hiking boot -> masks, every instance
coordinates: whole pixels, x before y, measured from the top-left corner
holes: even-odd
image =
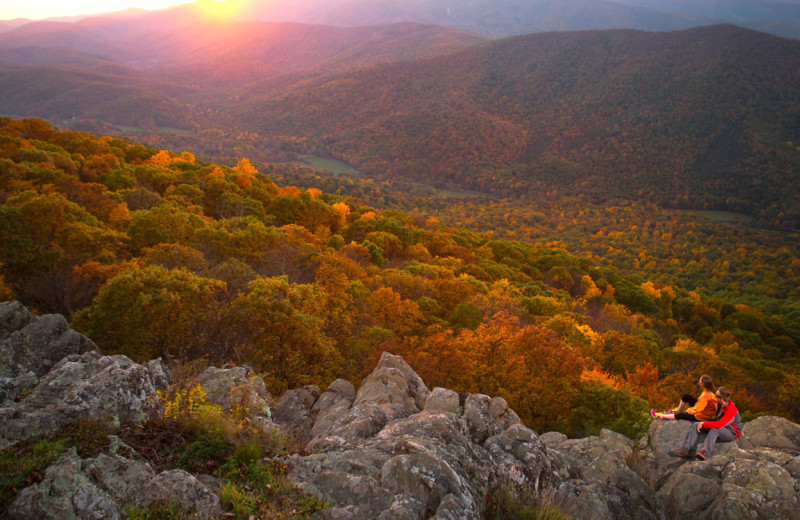
[[[705,451],[700,450],[696,455],[696,459],[699,460],[705,461],[708,457],[708,456]]]
[[[691,452],[685,449],[686,448],[681,448],[681,449],[669,452],[671,453],[669,454],[675,457],[687,458],[691,457]]]

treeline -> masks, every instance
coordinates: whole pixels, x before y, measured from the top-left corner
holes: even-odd
[[[63,312],[104,350],[145,360],[157,356],[250,364],[263,374],[273,393],[308,383],[323,385],[340,376],[358,383],[383,349],[402,354],[430,385],[504,396],[528,424],[541,431],[555,429],[579,436],[608,427],[635,437],[648,425],[647,408],[671,406],[678,395],[693,390],[700,373],[710,373],[718,382],[734,388],[737,403],[748,415],[770,413],[800,419],[798,356],[800,331],[784,318],[634,276],[625,276],[593,259],[571,255],[562,250],[506,240],[393,211],[379,211],[348,198],[311,188],[279,187],[242,158],[235,167],[199,162],[190,154],[154,149],[108,137],[54,130],[45,121],[1,119],[0,124],[0,293],[44,312]]]

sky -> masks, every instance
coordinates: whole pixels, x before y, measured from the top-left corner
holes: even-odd
[[[135,7],[146,9],[158,9],[177,4],[187,3],[191,0],[0,0],[0,20],[8,20],[18,18],[40,19],[52,17],[71,16],[113,12]]]

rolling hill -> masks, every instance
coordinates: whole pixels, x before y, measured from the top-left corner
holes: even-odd
[[[800,38],[800,10],[797,3],[768,0],[625,0],[617,1],[595,0],[407,0],[400,2],[393,0],[318,0],[303,2],[288,2],[256,0],[227,0],[227,4],[235,4],[232,14],[241,19],[275,21],[288,21],[346,26],[395,23],[405,21],[446,25],[493,37],[500,37],[550,31],[625,28],[656,31],[666,31],[727,22],[787,37]]]
[[[187,128],[191,107],[186,105],[201,101],[221,89],[224,93],[253,81],[305,70],[307,74],[346,70],[386,62],[445,54],[485,41],[483,37],[452,28],[408,23],[376,27],[346,28],[288,23],[234,22],[204,19],[192,25],[182,25],[167,29],[164,20],[152,24],[145,17],[137,20],[90,19],[75,23],[46,22],[26,26],[0,35],[0,83],[4,95],[0,102],[0,114],[43,117],[62,125],[82,119],[98,119],[114,124],[151,127],[156,126]]]
[[[286,143],[283,150],[336,157],[370,175],[425,182],[440,187],[476,190],[504,196],[585,195],[600,201],[618,197],[646,200],[672,207],[725,209],[759,217],[772,226],[797,228],[800,222],[795,196],[800,179],[797,144],[800,140],[800,43],[726,24],[665,33],[623,30],[533,34],[493,41],[457,29],[409,23],[355,28],[260,22],[201,21],[167,30],[155,22],[147,39],[133,21],[101,18],[72,24],[46,24],[35,31],[29,25],[0,35],[0,114],[37,116],[78,128],[104,128],[103,122],[154,130],[158,127],[192,129],[186,147],[205,138],[194,133],[214,128],[234,137],[243,130]]]
[[[509,195],[553,189],[602,196],[639,196],[672,205],[723,207],[761,216],[782,214],[788,224],[797,220],[796,188],[800,183],[797,143],[800,139],[800,43],[727,25],[669,33],[613,31],[537,34],[491,42],[448,56],[382,66],[301,82],[291,88],[273,88],[269,82],[256,85],[241,93],[235,119],[255,131],[307,137],[320,153],[333,155],[374,175],[392,176]]]

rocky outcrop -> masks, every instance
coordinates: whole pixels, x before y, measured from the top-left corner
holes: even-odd
[[[332,505],[315,518],[482,518],[486,496],[501,488],[524,490],[537,496],[547,496],[575,518],[597,519],[768,518],[797,519],[800,463],[800,426],[783,419],[768,416],[746,424],[743,437],[734,443],[718,444],[710,460],[701,462],[672,457],[668,452],[681,446],[690,425],[683,421],[655,421],[646,436],[637,443],[619,434],[604,429],[599,436],[573,440],[554,432],[538,435],[523,425],[502,399],[481,395],[459,394],[439,387],[429,391],[401,359],[386,353],[356,394],[351,386],[339,380],[321,395],[316,387],[308,387],[285,394],[280,401],[280,418],[301,434],[311,455],[291,457],[291,477],[304,489]]]
[[[226,409],[243,407],[271,428],[270,416],[294,433],[306,449],[286,460],[295,483],[331,506],[315,514],[315,519],[480,519],[484,514],[488,497],[502,489],[551,500],[578,519],[797,519],[800,502],[800,425],[778,417],[762,417],[745,424],[742,437],[731,443],[718,443],[708,461],[674,458],[668,453],[682,445],[690,424],[684,421],[655,421],[645,437],[636,442],[609,430],[585,439],[570,439],[555,431],[540,435],[525,426],[502,398],[454,392],[443,388],[428,389],[415,372],[400,358],[386,353],[357,391],[348,381],[336,380],[323,392],[314,385],[286,392],[272,408],[263,382],[247,367],[210,368],[199,377],[208,399]],[[5,377],[0,380],[0,390],[14,395],[0,404],[0,448],[17,440],[58,430],[68,423],[88,419],[137,422],[160,413],[157,391],[168,388],[168,376],[159,359],[140,365],[123,356],[106,356],[89,349],[94,344],[68,329],[57,317],[36,317],[18,304],[1,304],[0,309],[0,340]],[[39,482],[21,491],[7,511],[10,518],[124,518],[124,507],[145,507],[157,501],[171,500],[196,511],[199,518],[221,515],[219,498],[201,480],[179,469],[157,473],[129,447],[112,437],[109,449],[93,458],[83,459],[72,449],[44,471]],[[72,349],[83,350],[51,363],[53,356]]]
[[[14,399],[19,395],[32,389],[41,377],[48,373],[54,365],[69,354],[78,354],[98,349],[91,340],[69,328],[63,316],[54,314],[37,317],[18,302],[2,302],[0,306],[0,402]]]
[[[595,511],[596,518],[664,519],[662,507],[654,490],[637,474],[628,465],[633,453],[634,442],[622,435],[608,430],[602,430],[599,436],[571,440],[560,434],[549,433],[542,436],[545,443],[565,456],[574,470],[581,476],[562,485],[558,490],[557,495],[560,502],[568,505],[573,515],[580,517],[583,510]]]
[[[156,415],[160,408],[157,392],[167,380],[160,362],[152,362],[145,366],[137,364],[124,356],[105,356],[93,351],[81,355],[73,354],[62,359],[25,398],[18,402],[6,402],[0,409],[0,440],[10,441],[54,432],[64,425],[85,420],[106,420],[117,424],[122,421],[141,422]]]
[[[741,438],[733,442],[716,444],[711,457],[705,461],[669,457],[669,451],[682,447],[690,424],[684,421],[654,422],[648,434],[639,444],[633,456],[639,467],[646,471],[649,482],[657,492],[667,518],[728,519],[748,518],[759,519],[795,519],[800,511],[800,479],[797,474],[800,463],[800,425],[775,417],[762,417],[746,424]]]
[[[331,504],[331,508],[317,514],[317,518],[410,518],[465,519],[482,517],[487,493],[504,485],[539,492],[555,487],[569,476],[569,472],[532,430],[523,426],[504,401],[479,395],[459,395],[444,389],[429,390],[408,365],[399,357],[384,353],[373,373],[365,379],[357,394],[345,382],[337,382],[311,403],[313,392],[307,388],[281,399],[285,409],[297,409],[303,420],[288,423],[295,428],[306,422],[309,456],[293,456],[290,476],[304,489]],[[279,422],[285,414],[275,412]]]
[[[45,520],[74,520],[85,518],[126,519],[124,508],[130,506],[145,508],[154,503],[172,501],[194,511],[201,519],[216,516],[222,512],[219,498],[212,491],[193,476],[182,470],[165,471],[158,474],[145,462],[127,459],[117,454],[104,453],[95,458],[81,459],[74,448],[65,453],[52,465],[48,467],[41,482],[22,490],[9,508],[8,513],[10,519],[26,520],[34,518]]]
[[[255,374],[249,366],[239,366],[233,367],[227,365],[221,368],[213,367],[207,368],[197,379],[206,393],[206,400],[218,404],[225,410],[233,408],[242,408],[254,415],[270,415],[269,401],[270,397],[263,379]]]

